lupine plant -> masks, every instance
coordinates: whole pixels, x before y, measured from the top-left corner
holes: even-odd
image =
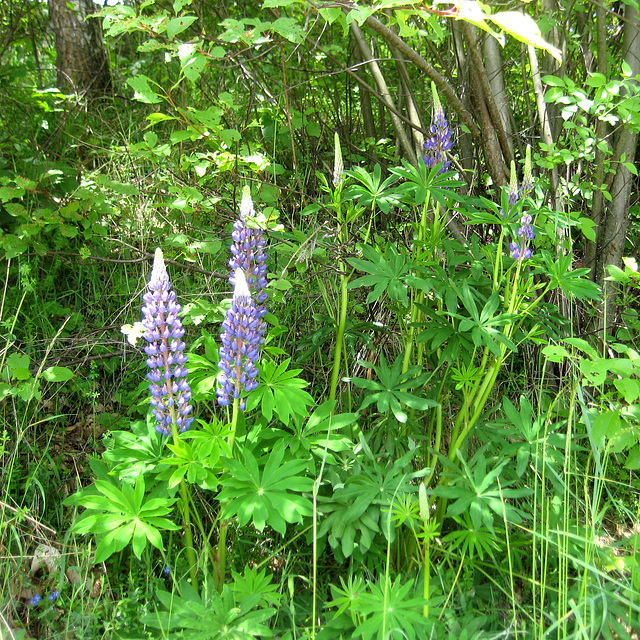
[[[232,255],[228,264],[230,270],[229,281],[233,288],[233,297],[222,326],[218,382],[217,393],[218,405],[228,407],[231,401],[232,410],[229,446],[232,455],[239,412],[246,409],[246,397],[241,395],[243,390],[246,394],[257,388],[259,348],[264,342],[266,325],[263,319],[267,312],[264,303],[267,297],[265,289],[267,285],[266,268],[265,238],[262,230],[253,226],[255,213],[249,187],[244,187],[239,219],[234,222],[230,251]],[[225,519],[220,526],[218,550],[218,587],[222,588],[226,565],[226,546],[228,523]]]

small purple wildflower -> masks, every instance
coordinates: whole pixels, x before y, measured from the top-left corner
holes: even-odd
[[[176,302],[176,294],[171,288],[162,252],[158,247],[155,253],[154,262],[147,292],[143,296],[143,319],[142,323],[146,330],[144,337],[148,343],[144,350],[148,357],[147,364],[150,370],[147,375],[151,397],[152,412],[157,421],[156,430],[163,435],[171,435],[171,427],[174,422],[180,432],[187,431],[194,418],[189,415],[193,409],[189,403],[191,396],[191,391],[186,379],[188,372],[186,365],[188,357],[184,352],[186,344],[182,341],[185,331],[179,316],[182,307]]]
[[[33,606],[38,606],[38,605],[41,600],[42,599],[40,595],[36,593],[32,598],[31,597],[30,604]]]
[[[267,312],[264,303],[268,294],[263,290],[267,287],[265,241],[262,230],[249,227],[246,222],[255,215],[249,188],[245,186],[240,207],[240,217],[234,224],[232,235],[233,243],[230,248],[232,256],[228,264],[230,270],[229,283],[234,286],[231,308],[227,310],[222,326],[221,340],[217,396],[218,403],[222,406],[228,406],[231,401],[239,398],[243,389],[247,393],[257,388],[259,348],[264,342],[265,324],[263,319]],[[246,408],[246,399],[242,398],[238,406],[241,411]]]
[[[513,242],[508,245],[512,253],[513,260],[525,259],[524,260],[531,258],[532,254],[531,249],[527,246],[527,242],[535,238],[535,233],[531,224],[532,220],[532,216],[524,211],[520,219],[520,226],[516,233],[521,238],[521,243]]]
[[[451,163],[446,158],[446,152],[450,150],[453,146],[452,133],[447,120],[443,109],[434,83],[432,83],[432,87],[434,106],[434,115],[432,124],[430,128],[430,135],[424,143],[424,147],[426,154],[422,159],[428,167],[433,167],[442,162],[442,167],[438,173],[443,173],[448,169]]]
[[[171,569],[169,566],[165,566],[163,570],[164,575],[166,575],[166,576],[170,575]]]
[[[527,242],[535,238],[535,234],[531,225],[532,217],[527,211],[523,211],[520,218],[520,226],[517,231],[517,235],[520,239],[520,242],[516,241],[509,244],[510,249],[513,260],[525,260],[531,258],[532,254],[531,249],[527,246]],[[531,172],[530,150],[528,146],[527,151],[527,158],[525,162],[525,172],[524,181],[522,187],[518,189],[517,177],[515,164],[512,160],[511,167],[511,172],[509,189],[508,193],[509,213],[506,219],[510,218],[511,208],[515,206],[518,201],[530,191],[532,181]],[[504,216],[502,209],[499,209],[503,218]]]
[[[58,599],[59,595],[60,595],[58,590],[53,590],[55,591],[52,591],[48,598],[49,601],[54,602]]]

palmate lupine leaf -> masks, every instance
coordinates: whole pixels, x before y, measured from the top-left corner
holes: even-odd
[[[366,640],[381,637],[402,640],[406,639],[415,640],[426,637],[426,633],[432,624],[422,614],[425,599],[415,594],[414,580],[404,582],[402,576],[397,576],[393,583],[389,582],[385,588],[385,582],[383,577],[375,584],[370,585],[369,590],[362,595],[358,604],[358,612],[364,621],[355,629],[354,636],[360,636]]]
[[[572,263],[573,257],[571,253],[564,255],[561,254],[556,256],[547,251],[542,251],[542,255],[546,268],[546,273],[549,278],[551,289],[560,288],[569,297],[574,297],[582,301],[589,299],[598,299],[601,294],[601,290],[599,286],[588,279],[589,269],[585,268],[572,269]]]
[[[403,253],[399,253],[393,245],[389,244],[383,254],[377,249],[368,245],[361,246],[362,251],[365,259],[350,258],[346,261],[358,270],[368,274],[357,279],[349,284],[349,289],[365,286],[374,287],[367,297],[367,303],[369,304],[377,300],[385,293],[393,300],[405,307],[408,306],[408,286],[403,277],[410,275],[414,267]]]
[[[484,526],[493,533],[495,516],[513,524],[519,524],[528,517],[525,512],[514,505],[513,500],[531,495],[533,491],[528,488],[509,488],[514,481],[501,477],[510,460],[506,459],[498,460],[491,459],[490,462],[495,465],[487,470],[487,460],[484,455],[486,447],[479,450],[467,465],[459,452],[459,458],[463,471],[449,485],[439,487],[434,490],[435,494],[452,501],[447,510],[447,515],[454,517],[468,512],[477,530]]]
[[[349,380],[357,387],[371,391],[364,399],[360,409],[365,408],[375,402],[379,412],[385,414],[391,411],[399,422],[405,423],[408,417],[402,408],[403,404],[417,410],[424,411],[437,405],[437,401],[410,394],[409,389],[420,389],[428,378],[429,374],[416,375],[421,367],[413,367],[402,374],[402,354],[398,357],[390,368],[385,358],[381,353],[379,366],[371,366],[377,375],[378,381],[354,377]]]
[[[148,542],[160,550],[164,549],[160,530],[178,530],[180,527],[164,516],[171,512],[175,498],[146,498],[144,476],[140,474],[134,487],[124,483],[120,487],[113,482],[102,480],[96,480],[95,485],[82,492],[67,499],[64,504],[81,505],[87,510],[74,523],[73,530],[77,533],[95,533],[99,538],[95,556],[95,562],[102,562],[131,543],[135,555],[140,558]]]
[[[312,396],[303,389],[309,384],[301,378],[296,377],[303,369],[295,369],[287,370],[291,359],[287,359],[279,365],[266,361],[261,365],[260,378],[260,384],[257,389],[253,390],[247,401],[247,405],[250,410],[260,404],[263,416],[270,421],[275,413],[284,424],[289,425],[292,413],[303,417],[307,415],[307,406],[315,403]]]
[[[301,523],[303,518],[312,514],[311,500],[299,494],[312,491],[313,480],[301,474],[307,466],[307,460],[296,459],[284,461],[285,448],[283,443],[278,443],[269,455],[257,460],[248,448],[243,451],[242,460],[226,459],[225,463],[228,469],[220,482],[224,488],[218,496],[224,507],[224,518],[236,516],[241,527],[251,521],[260,532],[268,525],[284,536],[287,523]]]
[[[191,640],[250,640],[256,637],[271,637],[272,632],[264,623],[277,612],[274,608],[255,608],[256,598],[246,597],[242,594],[234,594],[227,584],[219,594],[210,584],[206,583],[201,594],[190,584],[183,580],[180,584],[180,595],[160,590],[155,592],[163,610],[143,615],[140,620],[145,625],[162,630],[164,637],[179,638]]]

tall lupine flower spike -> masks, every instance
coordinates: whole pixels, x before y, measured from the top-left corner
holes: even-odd
[[[227,312],[222,326],[220,355],[217,397],[220,406],[227,406],[231,400],[240,398],[241,391],[249,392],[257,388],[258,369],[256,365],[259,355],[259,348],[264,342],[265,324],[263,319],[267,312],[264,303],[266,299],[266,254],[264,250],[266,242],[262,230],[250,227],[247,223],[255,214],[249,188],[245,186],[240,207],[240,217],[234,224],[232,235],[233,243],[230,247],[232,256],[228,264],[230,271],[229,281],[234,288],[231,308]],[[243,398],[238,405],[240,410],[244,410],[247,401]]]
[[[240,398],[242,388],[247,393],[257,388],[259,348],[264,342],[265,323],[261,320],[267,309],[256,307],[250,292],[249,286],[242,269],[237,268],[234,275],[235,284],[231,307],[227,312],[222,325],[223,331],[220,337],[222,345],[219,350],[220,359],[219,366],[221,371],[218,377],[217,399],[220,406],[226,406],[233,400]],[[246,398],[242,398],[238,406],[241,411],[246,408]]]
[[[446,160],[446,152],[450,150],[453,146],[452,133],[447,120],[443,109],[434,83],[432,82],[432,88],[434,108],[433,122],[430,128],[430,135],[424,143],[424,147],[426,154],[422,159],[428,167],[432,167],[441,162],[443,166],[438,173],[444,173],[450,166],[450,161]]]
[[[145,349],[149,371],[147,375],[151,397],[152,412],[157,421],[156,430],[163,435],[171,435],[173,423],[181,433],[186,431],[193,421],[191,401],[191,391],[186,379],[188,371],[185,366],[189,357],[184,352],[186,344],[182,341],[185,331],[179,316],[182,307],[176,302],[176,293],[172,291],[162,252],[158,247],[155,252],[154,262],[147,292],[143,295],[142,322],[145,329],[144,338],[147,342]]]
[[[344,167],[340,143],[339,137],[337,131],[334,135],[334,140],[335,150],[334,161],[333,182],[334,188],[338,188],[342,185],[344,172]]]

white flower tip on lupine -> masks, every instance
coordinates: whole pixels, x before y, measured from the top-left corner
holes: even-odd
[[[242,196],[240,207],[240,218],[243,219],[254,216],[255,213],[252,200],[249,186],[244,186]]]
[[[234,275],[234,279],[235,283],[233,297],[235,299],[250,297],[251,295],[244,271],[240,268],[236,268]]]
[[[164,289],[168,289],[169,278],[164,261],[162,250],[160,248],[156,248],[154,257],[154,261],[149,282],[149,289],[153,290]]]

